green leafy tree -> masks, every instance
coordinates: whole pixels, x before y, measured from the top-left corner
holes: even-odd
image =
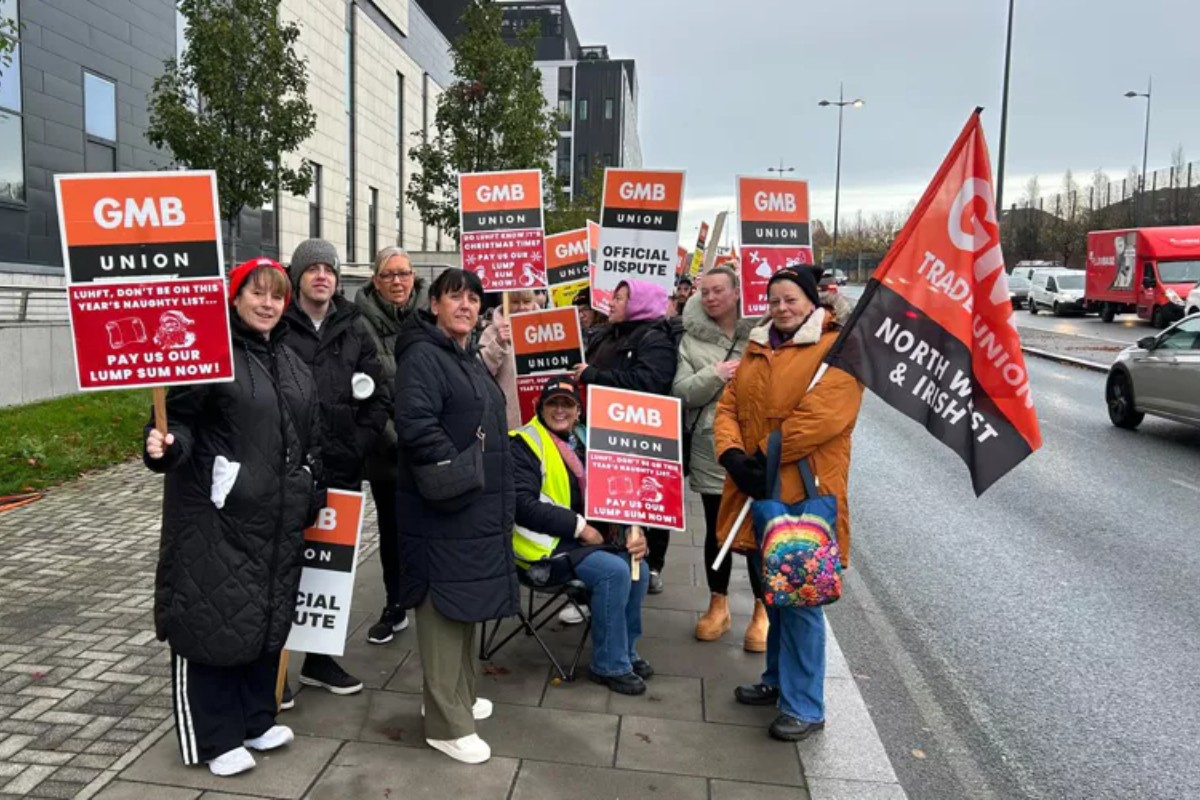
[[[502,10],[490,0],[470,4],[463,15],[465,31],[452,45],[455,81],[440,95],[436,116],[436,134],[428,141],[411,149],[410,155],[420,167],[408,183],[407,196],[426,225],[436,226],[458,239],[459,220],[457,178],[459,173],[519,169],[540,169],[546,186],[554,186],[548,160],[558,141],[557,115],[548,108],[542,92],[540,71],[534,65],[536,25],[523,30],[516,45],[506,44],[501,35]]]
[[[181,60],[168,59],[151,92],[148,139],[159,148],[169,147],[177,166],[216,170],[222,217],[230,224],[231,260],[236,260],[235,223],[243,207],[260,208],[282,189],[300,196],[308,191],[312,180],[309,164],[287,167],[283,160],[312,133],[317,117],[306,99],[307,69],[295,48],[300,32],[294,23],[279,21],[280,0],[181,0],[179,8],[187,22],[186,49]]]
[[[586,227],[588,220],[599,222],[602,201],[604,169],[598,161],[592,165],[587,175],[581,179],[580,193],[574,195],[562,188],[561,182],[556,183],[556,189],[551,193],[545,217],[545,228],[547,235]]]
[[[0,19],[0,73],[10,65],[18,43],[20,31],[15,19]]]

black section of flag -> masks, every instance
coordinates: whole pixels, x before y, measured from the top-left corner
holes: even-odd
[[[306,540],[304,544],[303,567],[350,573],[353,567],[355,551],[355,547],[351,545],[342,545],[316,541]]]
[[[542,228],[542,215],[539,208],[526,209],[478,212],[464,212],[463,217],[463,232],[538,229]]]
[[[743,246],[751,245],[760,246],[778,245],[795,246],[806,246],[811,245],[810,232],[808,223],[797,223],[742,221],[741,226],[741,242]]]
[[[662,231],[677,231],[678,225],[679,211],[644,210],[617,208],[604,208],[602,214],[602,227],[625,229],[640,229]]]
[[[545,372],[558,372],[569,371],[575,364],[580,363],[580,351],[576,349],[563,350],[519,355],[515,356],[516,366],[516,375],[522,376]]]
[[[596,428],[592,432],[592,439],[588,445],[590,449],[625,455],[635,455],[675,462],[679,462],[680,454],[679,442],[675,439]]]
[[[973,374],[971,349],[896,292],[873,280],[826,360],[830,364],[851,373],[886,402],[926,428],[934,436],[959,455],[971,472],[973,486],[977,496],[1031,453],[1028,443],[1015,427],[1004,417]]]
[[[584,260],[578,262],[570,263],[557,267],[549,269],[548,274],[548,281],[551,286],[569,282],[587,279],[589,277],[588,262]]]
[[[182,278],[222,278],[217,244],[211,240],[191,242],[72,246],[68,248],[70,280],[75,284],[111,279]]]

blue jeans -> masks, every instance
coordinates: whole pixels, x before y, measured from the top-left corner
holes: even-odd
[[[575,566],[575,573],[591,592],[590,607],[592,618],[592,673],[608,677],[629,674],[632,670],[632,662],[637,660],[636,644],[642,633],[641,605],[647,592],[650,571],[645,563],[642,564],[639,579],[636,583],[631,580],[630,558],[627,552],[615,553],[603,550],[597,550],[589,554]]]
[[[781,689],[778,705],[780,711],[806,723],[822,722],[825,718],[824,695],[826,630],[823,609],[818,607],[775,608],[768,606],[766,610],[770,625],[767,641],[767,667],[761,678],[763,684]]]

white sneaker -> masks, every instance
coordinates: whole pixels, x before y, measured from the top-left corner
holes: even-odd
[[[491,756],[490,746],[476,734],[472,734],[465,737],[453,740],[440,740],[426,739],[427,744],[437,750],[460,762],[470,764],[480,764],[489,760]]]
[[[558,615],[558,620],[562,623],[568,625],[574,625],[583,623],[586,618],[590,615],[590,609],[585,605],[580,605],[578,611],[574,605],[568,604]]]
[[[477,698],[472,708],[472,715],[474,720],[479,721],[488,719],[492,716],[494,709],[492,701],[482,698]],[[422,703],[420,710],[421,717],[425,717],[425,708]]]
[[[260,751],[267,751],[290,744],[294,739],[294,733],[289,727],[281,725],[275,725],[258,737],[244,741],[244,745],[248,748]]]
[[[245,772],[255,767],[256,763],[251,753],[243,746],[229,751],[207,762],[211,773],[216,776],[223,777],[231,776]]]

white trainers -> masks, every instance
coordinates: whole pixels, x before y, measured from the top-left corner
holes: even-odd
[[[243,746],[229,751],[207,762],[211,773],[216,776],[225,777],[243,773],[255,767],[256,763],[251,753]]]
[[[258,737],[244,741],[244,745],[248,748],[260,751],[267,751],[290,744],[294,741],[294,733],[289,727],[281,725],[275,725]]]
[[[472,708],[472,715],[474,720],[479,721],[488,719],[492,716],[494,709],[492,701],[482,698],[477,698]],[[425,708],[422,703],[420,710],[421,717],[425,717]]]
[[[426,739],[427,744],[437,750],[460,762],[468,764],[480,764],[489,760],[491,755],[490,746],[476,734],[472,734],[465,737],[453,740],[440,740]]]
[[[562,623],[568,625],[574,625],[583,623],[586,618],[590,615],[590,609],[585,605],[581,605],[578,611],[574,605],[568,604],[558,615],[558,620]]]

